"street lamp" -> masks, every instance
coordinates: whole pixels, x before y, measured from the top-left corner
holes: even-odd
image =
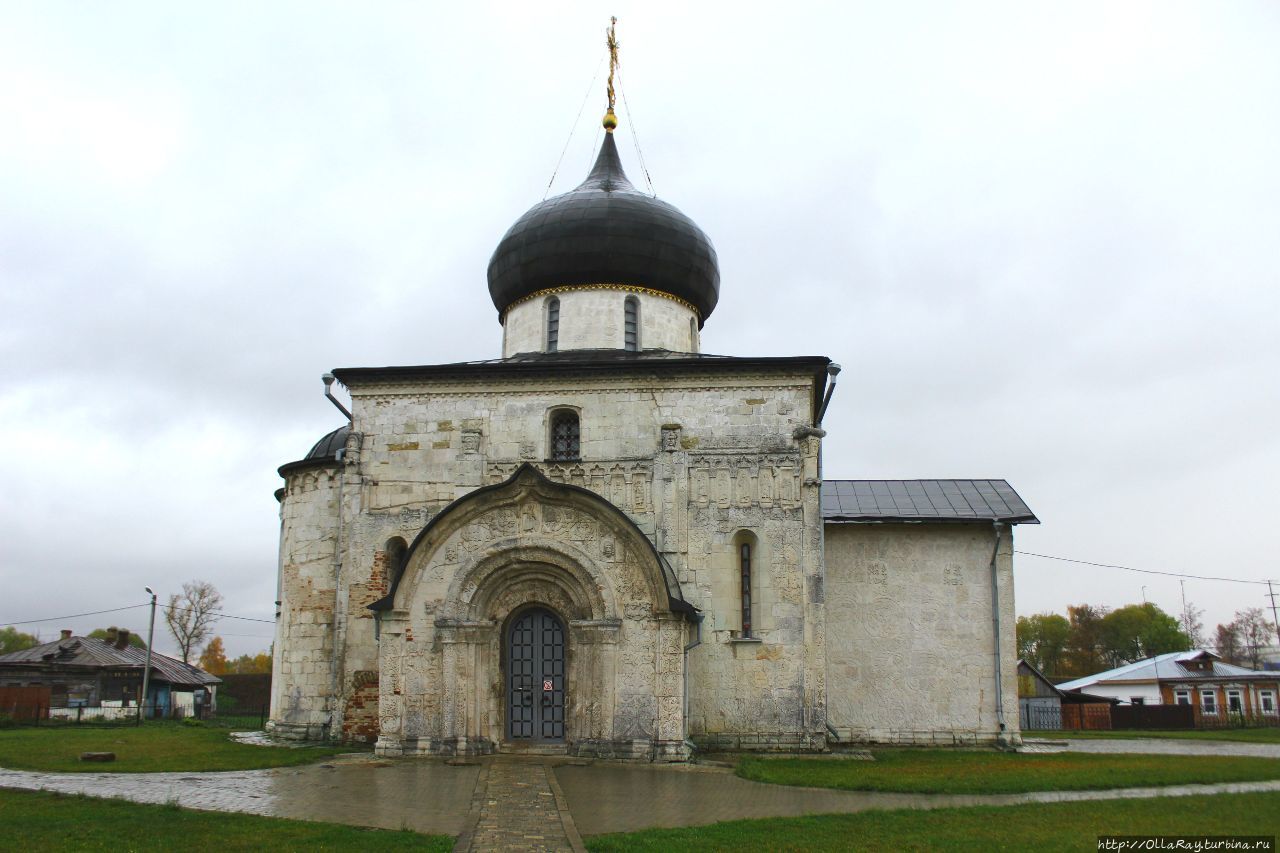
[[[157,596],[149,586],[144,588],[151,597],[150,604],[150,621],[147,645],[146,660],[144,669],[141,700],[139,704],[139,721],[145,718],[144,708],[148,695],[149,679],[154,633],[154,626]]]

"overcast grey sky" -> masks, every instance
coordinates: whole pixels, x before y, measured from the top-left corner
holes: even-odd
[[[636,129],[657,193],[695,219],[715,241],[722,265],[721,303],[703,331],[705,351],[737,355],[826,354],[846,366],[825,426],[828,478],[1006,477],[1045,522],[1016,531],[1019,549],[1165,571],[1256,579],[1280,577],[1274,546],[1280,473],[1280,251],[1280,5],[1273,2],[681,4],[647,1],[609,4],[5,3],[0,52],[0,444],[6,451],[0,502],[0,620],[30,619],[142,603],[146,584],[165,595],[193,577],[214,582],[232,614],[270,620],[276,587],[278,468],[342,421],[323,396],[319,375],[331,367],[444,362],[498,356],[502,336],[484,281],[488,256],[507,227],[542,196],[601,60],[608,15],[618,15],[624,93],[620,149],[633,181],[643,182],[630,130]],[[1115,607],[1147,598],[1176,613],[1178,581],[1023,557],[1015,563],[1019,614],[1086,601]],[[552,192],[569,190],[588,170],[604,103],[601,73],[568,148]],[[1266,605],[1265,587],[1187,581],[1209,628],[1242,607]],[[271,625],[225,620],[218,627],[233,655],[266,648]],[[54,637],[59,627],[146,626],[144,610],[21,626]]]

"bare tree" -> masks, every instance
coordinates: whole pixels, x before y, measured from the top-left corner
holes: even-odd
[[[1235,621],[1224,624],[1217,624],[1215,634],[1215,643],[1218,655],[1227,662],[1235,664],[1240,662],[1241,645],[1240,626]]]
[[[194,580],[183,584],[183,596],[171,594],[164,614],[167,625],[179,647],[183,661],[189,664],[192,651],[199,646],[210,636],[214,622],[220,617],[217,612],[224,599],[211,583]]]
[[[1262,665],[1262,650],[1267,645],[1271,631],[1263,609],[1255,607],[1236,611],[1234,623],[1237,627],[1242,647],[1241,652],[1245,662],[1253,669],[1260,669]]]
[[[1197,607],[1189,601],[1184,604],[1183,611],[1179,620],[1181,629],[1188,638],[1192,649],[1204,648],[1206,638],[1204,632],[1204,625],[1202,619],[1204,612],[1202,608]]]

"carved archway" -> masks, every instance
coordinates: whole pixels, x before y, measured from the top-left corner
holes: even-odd
[[[621,731],[629,744],[661,741],[658,730],[675,730],[673,723],[660,726],[659,708],[677,707],[670,693],[683,691],[669,674],[682,668],[683,616],[689,609],[652,544],[626,515],[592,491],[551,481],[526,464],[506,482],[477,490],[448,506],[425,527],[410,547],[398,585],[373,608],[382,612],[381,686],[380,716],[384,745],[413,743],[411,752],[488,752],[503,743],[505,703],[502,685],[502,625],[519,609],[540,605],[566,620],[568,653],[566,742],[574,751],[613,749]]]

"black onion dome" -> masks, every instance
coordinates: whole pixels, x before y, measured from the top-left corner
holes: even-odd
[[[613,284],[637,286],[667,293],[693,304],[704,321],[718,302],[719,273],[716,253],[706,233],[674,206],[636,190],[624,173],[612,133],[607,133],[595,164],[587,179],[573,190],[535,205],[510,228],[496,249],[488,265],[489,291],[500,314],[520,299],[544,289],[576,285]]]

